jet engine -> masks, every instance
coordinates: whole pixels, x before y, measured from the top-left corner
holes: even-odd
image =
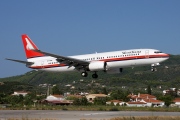
[[[102,71],[107,69],[107,65],[106,62],[102,61],[92,61],[89,65],[89,70],[92,71],[101,71],[102,69]]]

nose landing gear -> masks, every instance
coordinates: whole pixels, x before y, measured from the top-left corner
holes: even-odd
[[[158,63],[154,63],[156,64],[151,64],[151,71],[153,72],[157,71],[156,65],[157,66],[161,65]]]
[[[153,72],[157,71],[157,68],[153,67],[151,67],[151,72]]]

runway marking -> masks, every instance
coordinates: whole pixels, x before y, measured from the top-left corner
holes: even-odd
[[[112,114],[112,112],[102,112],[98,113],[94,113],[84,114],[85,116],[94,115],[107,114]]]

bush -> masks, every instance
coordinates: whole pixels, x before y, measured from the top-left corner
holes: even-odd
[[[101,107],[97,110],[102,111],[106,111],[106,109]]]
[[[61,109],[67,111],[68,109],[64,107]]]
[[[110,108],[109,111],[118,111],[120,110],[116,107],[112,107],[114,108]]]

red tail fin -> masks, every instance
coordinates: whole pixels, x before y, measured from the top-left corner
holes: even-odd
[[[22,36],[22,40],[24,47],[24,48],[26,55],[27,59],[30,58],[39,57],[44,56],[44,54],[36,52],[33,50],[38,50],[37,46],[36,46],[30,38],[25,34],[23,35]]]

